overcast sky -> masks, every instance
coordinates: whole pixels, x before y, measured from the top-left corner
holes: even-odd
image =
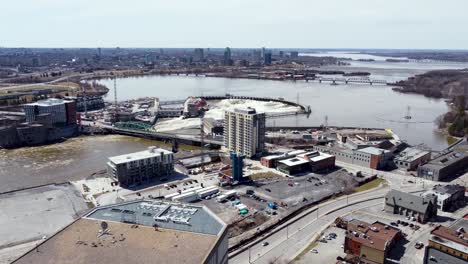
[[[228,46],[236,48],[250,47],[293,48],[405,48],[464,49],[468,48],[468,0],[277,0],[15,0],[0,0],[0,46],[7,47],[203,47],[224,47]]]

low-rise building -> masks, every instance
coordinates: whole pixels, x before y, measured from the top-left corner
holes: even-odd
[[[439,210],[446,211],[453,211],[459,208],[463,208],[466,204],[465,191],[465,187],[458,185],[436,185],[433,189],[428,191],[423,194],[426,195],[433,195],[437,196],[437,206]]]
[[[310,169],[312,172],[316,172],[324,170],[331,169],[335,167],[335,156],[324,153],[321,153],[317,151],[313,151],[311,152],[306,153],[302,154],[296,156],[298,157],[307,160],[310,164]]]
[[[278,162],[282,160],[289,159],[305,153],[307,152],[304,150],[296,150],[294,151],[288,152],[286,153],[273,155],[267,156],[262,157],[260,161],[263,166],[270,168],[275,168],[278,166]]]
[[[397,155],[394,158],[394,163],[398,168],[408,170],[408,171],[417,169],[418,166],[425,163],[430,160],[431,156],[431,153],[427,151],[418,149],[416,148],[406,148]]]
[[[468,148],[461,148],[441,155],[418,168],[418,176],[427,179],[435,181],[441,181],[452,177],[465,171],[468,167]]]
[[[122,263],[147,263],[170,264],[175,263],[200,264],[228,264],[228,240],[227,225],[206,207],[159,201],[139,200],[129,202],[99,207],[64,228],[13,262],[17,264],[30,263],[42,264],[49,263],[71,263],[78,264],[101,263],[105,264],[110,263],[117,264]]]
[[[375,169],[380,169],[386,167],[392,156],[392,154],[390,151],[378,148],[373,147],[369,147],[361,149],[351,150],[353,149],[344,148],[336,146],[329,147],[329,146],[318,146],[314,146],[314,150],[315,150],[335,156],[336,160],[357,165],[360,166]]]
[[[437,196],[434,195],[420,196],[392,189],[387,194],[385,197],[385,203],[384,207],[385,211],[390,213],[397,214],[409,217],[414,217],[417,221],[421,223],[425,223],[428,221],[437,217]]]
[[[124,186],[129,186],[149,182],[153,180],[166,178],[172,175],[174,168],[174,161],[172,152],[154,147],[149,147],[148,150],[138,152],[129,154],[112,157],[110,157],[107,166],[107,173],[121,185]]]
[[[347,255],[346,259],[351,263],[380,264],[386,263],[385,261],[389,252],[394,246],[397,241],[403,237],[401,230],[398,229],[380,222],[376,222],[372,224],[353,219],[347,223],[347,233],[344,244],[344,251]]]
[[[468,261],[468,219],[462,218],[453,223],[450,227],[447,227],[440,225],[436,227],[431,231],[431,235],[429,239],[428,244],[425,250],[424,260],[423,264],[438,264],[442,263],[459,264],[466,264]]]
[[[302,158],[296,157],[292,158],[291,158],[278,161],[278,164],[277,169],[282,172],[291,175],[304,172],[310,170],[310,163],[309,161]]]

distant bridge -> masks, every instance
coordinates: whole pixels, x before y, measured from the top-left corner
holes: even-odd
[[[319,81],[319,83],[326,82],[331,82],[332,84],[345,83],[343,84],[354,83],[369,84],[371,85],[376,84],[380,84],[387,85],[387,81],[385,80],[374,79],[364,78],[333,78],[321,77],[315,79]]]

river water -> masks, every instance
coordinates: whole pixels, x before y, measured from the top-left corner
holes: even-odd
[[[380,85],[359,85],[355,84],[334,86],[323,83],[299,81],[278,81],[239,79],[215,78],[188,76],[146,76],[117,79],[119,101],[146,96],[155,96],[163,100],[181,99],[193,95],[220,95],[227,92],[237,95],[280,97],[306,105],[311,105],[312,113],[309,118],[303,116],[269,120],[267,125],[274,126],[289,126],[293,125],[304,126],[317,126],[323,124],[327,116],[328,125],[345,126],[354,126],[380,128],[391,128],[403,139],[413,144],[424,144],[435,149],[441,149],[446,146],[446,138],[434,131],[434,119],[448,110],[445,100],[427,98],[420,95],[398,93],[393,91],[391,87]],[[406,123],[404,118],[408,106],[410,106],[410,112],[412,116],[411,123]],[[101,80],[103,84],[112,87],[112,80]],[[108,97],[112,100],[112,90]]]
[[[446,137],[436,132],[433,122],[437,117],[447,111],[447,106],[444,100],[427,98],[421,95],[403,94],[392,91],[391,87],[349,84],[334,86],[312,82],[296,81],[298,82],[197,77],[192,76],[147,76],[118,79],[118,99],[123,100],[154,95],[162,100],[183,99],[192,95],[220,95],[226,93],[257,96],[280,97],[311,106],[313,112],[309,118],[303,116],[268,120],[268,125],[282,126],[281,125],[315,126],[323,124],[326,116],[329,125],[390,128],[411,144],[424,144],[437,150],[447,146]],[[79,137],[53,145],[12,150],[0,150],[0,192],[8,191],[43,184],[76,180],[88,177],[94,173],[104,170],[107,157],[141,150],[156,143],[148,140],[119,136],[97,136],[95,137]],[[430,69],[447,68],[465,68],[467,65],[415,64],[401,65],[397,63],[388,63],[381,61],[365,62],[352,61],[351,66],[338,69],[348,71],[368,71],[372,73],[372,78],[394,81],[404,79],[415,74],[422,73]],[[407,105],[411,107],[412,123],[404,123]],[[111,80],[100,80],[112,90],[108,95],[110,101],[113,95]],[[337,69],[335,65],[323,69]]]

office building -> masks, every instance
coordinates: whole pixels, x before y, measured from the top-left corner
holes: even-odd
[[[299,55],[300,54],[296,51],[291,51],[290,54],[290,58],[295,59],[297,59]]]
[[[123,155],[112,157],[110,157],[107,166],[107,174],[117,181],[118,181],[121,186],[128,186],[150,182],[151,180],[164,179],[172,175],[174,168],[174,161],[172,152],[154,147],[149,147],[147,150],[139,152]]]
[[[265,148],[265,113],[257,113],[255,109],[251,108],[245,109],[236,109],[233,111],[226,111],[224,121],[224,146],[230,151],[249,157],[257,156],[263,152]]]
[[[439,225],[432,230],[425,252],[423,264],[439,264],[443,263],[452,264],[466,264],[468,261],[468,219],[463,218],[456,221],[449,227]]]
[[[264,55],[264,65],[268,65],[267,66],[272,64],[272,53],[270,52],[266,52]]]
[[[421,166],[418,169],[418,176],[427,179],[435,181],[442,181],[447,179],[454,178],[458,174],[463,173],[468,167],[468,146],[462,146],[451,151],[443,154]]]
[[[437,196],[431,195],[421,196],[400,191],[392,189],[387,194],[385,197],[384,211],[395,214],[403,215],[407,217],[414,217],[416,221],[422,223],[426,223],[427,221],[436,219],[437,215]]]
[[[346,259],[351,263],[378,264],[386,263],[386,259],[391,249],[393,248],[397,241],[403,238],[401,230],[397,228],[378,222],[371,224],[354,219],[352,219],[347,224],[347,233],[345,237],[344,247],[344,251],[347,255]]]
[[[425,192],[424,195],[433,195],[437,196],[437,206],[439,210],[446,211],[454,211],[459,208],[463,208],[466,204],[465,191],[465,187],[458,185],[437,185],[433,187],[433,189]]]
[[[231,55],[231,49],[228,47],[227,46],[224,52],[224,56],[223,65],[225,66],[229,66],[233,65],[233,63]]]
[[[17,264],[30,263],[42,264],[51,263],[66,263],[81,264],[100,263],[104,264],[111,263],[115,264],[134,263],[145,264],[149,263],[168,264],[178,263],[195,264],[228,264],[228,242],[227,225],[206,207],[170,202],[143,200],[122,203],[99,207],[64,228],[43,242],[39,242],[37,247],[26,253],[13,262]]]
[[[69,100],[65,100],[53,98],[48,98],[50,99],[41,100],[34,103],[26,104],[24,105],[24,109],[26,117],[26,121],[29,123],[40,121],[41,117],[44,118],[43,122],[53,125],[69,125],[76,124],[76,102]]]
[[[194,51],[194,60],[197,61],[203,61],[204,57],[204,50],[201,48],[196,48]]]

